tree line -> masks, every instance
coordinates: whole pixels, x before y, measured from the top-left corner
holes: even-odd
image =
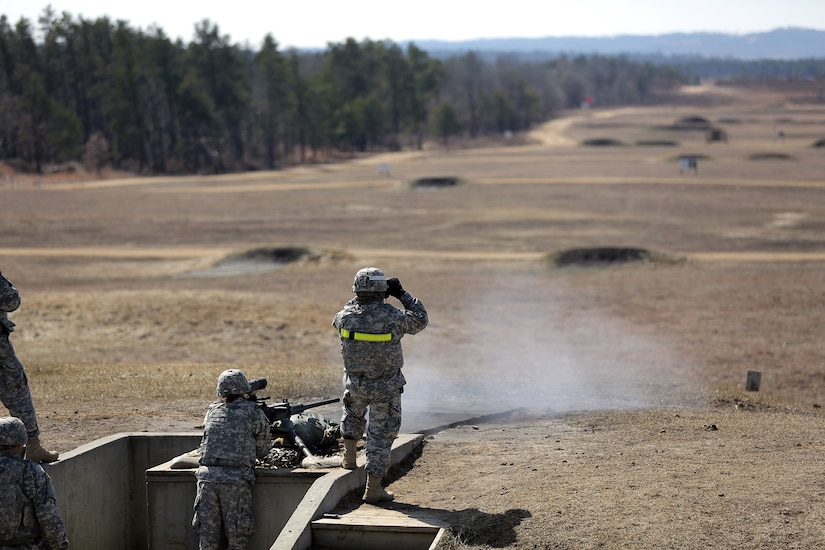
[[[105,165],[144,174],[221,172],[269,169],[367,152],[421,148],[426,140],[521,132],[550,119],[558,109],[577,107],[594,97],[599,105],[643,104],[651,101],[656,91],[670,89],[684,80],[673,67],[635,62],[622,57],[584,56],[531,63],[504,56],[488,62],[472,52],[438,60],[411,43],[403,47],[390,41],[351,40],[330,44],[322,51],[281,50],[273,35],[267,35],[257,51],[232,43],[211,20],[197,23],[191,43],[170,39],[161,28],[135,29],[122,20],[76,18],[65,12],[59,17],[48,7],[38,19],[39,40],[32,23],[24,18],[13,24],[0,15],[0,159],[24,169],[40,172],[47,166],[81,160],[97,171]]]

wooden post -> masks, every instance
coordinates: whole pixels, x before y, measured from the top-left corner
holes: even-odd
[[[761,376],[761,372],[751,370],[747,372],[746,389],[748,391],[759,391]]]

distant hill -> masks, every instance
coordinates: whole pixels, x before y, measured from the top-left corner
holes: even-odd
[[[784,60],[815,58],[825,58],[825,31],[790,27],[759,33],[746,34],[704,33],[678,33],[658,35],[621,35],[605,37],[565,37],[481,39],[455,42],[430,40],[412,41],[419,47],[435,57],[449,57],[472,51],[484,57],[509,55],[528,60],[537,60],[565,55],[587,54],[614,55],[627,55],[631,57],[680,58],[731,58],[745,60],[769,59]]]

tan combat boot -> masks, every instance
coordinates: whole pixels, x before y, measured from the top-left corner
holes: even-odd
[[[363,501],[370,504],[375,504],[386,501],[391,501],[395,498],[393,493],[385,490],[381,485],[383,477],[368,474],[366,489],[363,497]]]
[[[350,470],[356,469],[357,466],[356,461],[357,441],[352,439],[345,439],[342,440],[343,444],[343,455],[341,461],[342,468]]]
[[[57,452],[49,451],[43,448],[40,443],[39,438],[35,437],[28,440],[26,448],[26,458],[35,462],[43,463],[44,462],[53,462],[57,460],[59,455]]]

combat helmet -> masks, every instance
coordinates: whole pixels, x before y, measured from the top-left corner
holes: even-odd
[[[373,267],[367,267],[359,270],[355,275],[352,291],[356,293],[362,292],[377,293],[386,293],[388,288],[387,279],[384,273],[380,269]]]
[[[28,441],[28,435],[25,427],[22,421],[15,417],[0,418],[0,447],[9,446],[26,445]]]
[[[251,387],[246,376],[241,370],[235,369],[229,369],[224,371],[219,375],[217,385],[216,392],[219,397],[225,397],[231,395],[241,395],[251,392]]]

